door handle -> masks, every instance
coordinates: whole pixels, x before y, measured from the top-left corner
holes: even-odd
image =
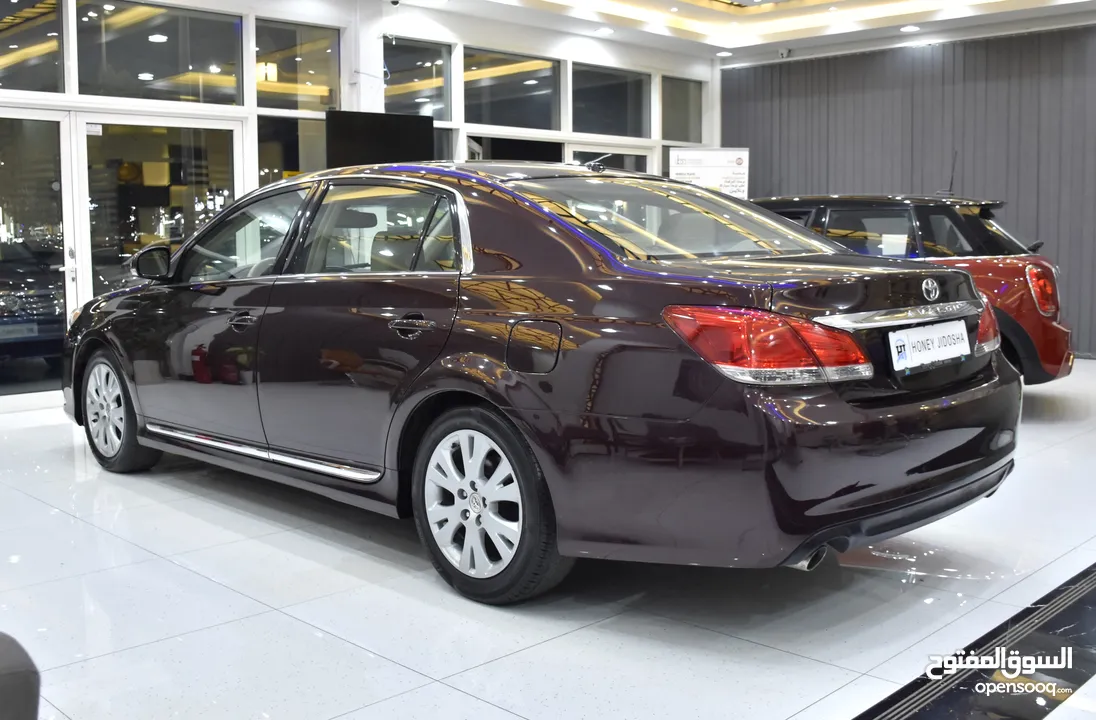
[[[241,331],[249,328],[256,322],[257,318],[246,311],[243,311],[235,314],[228,322],[229,326],[236,330]]]
[[[389,322],[389,327],[397,332],[401,337],[408,339],[412,339],[416,337],[424,331],[437,329],[437,322],[425,319],[421,313],[410,313],[400,318]]]

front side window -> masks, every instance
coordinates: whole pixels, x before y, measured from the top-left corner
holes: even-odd
[[[608,242],[621,256],[652,261],[670,261],[688,259],[739,258],[757,256],[835,252],[835,247],[769,212],[690,185],[648,179],[569,177],[514,183],[516,188]]]
[[[315,274],[398,272],[417,270],[454,270],[455,246],[448,202],[436,195],[405,187],[343,185],[330,188],[325,196],[304,243],[291,264],[289,272]]]
[[[859,254],[874,256],[909,258],[918,257],[912,219],[908,210],[871,208],[861,209],[841,209],[831,208],[825,230],[826,237]]]
[[[270,274],[293,223],[309,191],[309,185],[294,190],[258,200],[219,223],[193,245],[184,257],[178,275],[179,281],[185,283],[208,282],[259,277]]]

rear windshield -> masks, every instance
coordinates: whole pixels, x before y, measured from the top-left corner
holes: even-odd
[[[676,260],[692,258],[746,257],[835,252],[836,247],[789,221],[765,210],[694,186],[652,179],[571,177],[517,182],[514,187],[533,199],[567,218],[614,247],[620,255],[645,260]]]

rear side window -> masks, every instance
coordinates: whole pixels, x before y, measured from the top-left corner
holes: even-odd
[[[831,209],[825,231],[826,237],[859,254],[875,256],[907,258],[918,257],[912,219],[908,210],[867,208],[863,209]]]
[[[1015,234],[1011,232],[998,220],[990,207],[966,206],[958,208],[958,213],[966,228],[978,255],[1020,255],[1032,253],[1030,249]]]
[[[926,257],[959,257],[979,254],[964,225],[959,221],[959,217],[948,208],[922,207],[917,210],[919,218],[923,251]]]
[[[775,210],[776,213],[802,226],[806,226],[811,214],[811,210],[795,209],[793,210],[789,209],[787,210]]]
[[[338,185],[330,187],[288,272],[310,274],[404,272],[415,270],[455,270],[455,243],[448,201],[438,195],[404,187]]]

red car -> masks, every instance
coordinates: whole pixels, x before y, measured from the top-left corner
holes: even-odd
[[[1026,246],[1000,224],[994,214],[1004,203],[951,197],[830,195],[756,199],[752,201],[823,235],[858,254],[919,259],[967,270],[996,309],[1005,356],[1022,371],[1026,384],[1042,383],[1071,374],[1074,356],[1070,346],[1070,331],[1061,321],[1056,267],[1045,257],[1038,254],[1042,241]]]

